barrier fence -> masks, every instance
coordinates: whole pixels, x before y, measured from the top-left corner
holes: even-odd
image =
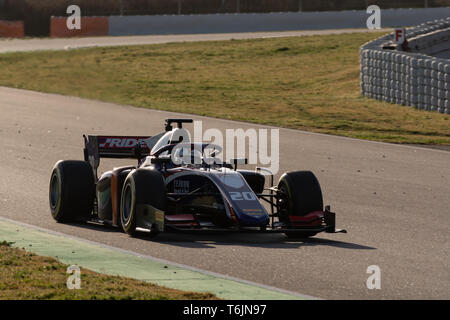
[[[96,1],[88,0],[0,0],[0,20],[9,20],[13,21],[22,20],[25,24],[25,35],[30,36],[48,36],[50,29],[50,16],[65,16],[68,5],[77,5],[81,8],[82,16],[122,16],[167,15],[213,14],[287,12],[309,12],[328,11],[365,10],[369,5],[376,4],[384,10],[392,8],[429,8],[450,6],[450,0],[323,0],[102,0]]]
[[[50,24],[50,37],[68,37],[91,36],[109,36],[109,17],[81,17],[81,22],[82,28],[78,30],[77,29],[69,30],[66,23],[67,19],[66,17],[52,17]]]
[[[64,21],[68,17],[51,17],[50,37],[82,36],[86,35],[97,36],[111,35],[109,36],[180,34],[209,33],[258,32],[331,29],[358,28],[366,28],[368,15],[366,10],[351,10],[353,11],[299,12],[255,13],[225,14],[179,15],[152,15],[130,16],[87,17],[82,15],[81,24],[81,30],[68,30]],[[450,16],[450,6],[441,8],[389,9],[382,10],[382,27],[407,26],[413,26],[431,19],[445,18]],[[90,22],[99,20],[99,26],[95,26]]]
[[[393,103],[414,107],[422,110],[437,111],[443,113],[450,114],[450,60],[438,57],[440,53],[450,51],[448,44],[450,37],[450,16],[449,18],[427,22],[406,30],[406,36],[408,40],[410,49],[406,52],[402,50],[401,46],[393,44],[393,35],[387,35],[365,44],[360,48],[361,66],[361,90],[363,95],[372,98]]]
[[[19,38],[24,37],[24,25],[23,21],[10,21],[0,20],[0,37],[13,38]]]

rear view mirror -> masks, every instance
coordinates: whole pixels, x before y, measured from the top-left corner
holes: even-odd
[[[238,158],[234,159],[230,159],[230,163],[236,165],[244,165],[248,164],[248,159],[246,158]]]
[[[169,155],[161,155],[163,156],[155,157],[151,158],[151,163],[153,164],[157,164],[170,163],[171,161],[171,156]]]
[[[237,165],[244,165],[248,164],[248,159],[246,158],[238,158],[234,159],[230,159],[230,164],[234,165],[234,169],[236,172],[237,168]]]

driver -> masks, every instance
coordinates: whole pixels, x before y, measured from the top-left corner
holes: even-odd
[[[172,159],[175,165],[188,165],[197,168],[202,166],[203,162],[203,155],[201,151],[196,148],[191,149],[191,146],[181,146],[179,147],[175,147],[174,150],[176,151],[172,151]]]

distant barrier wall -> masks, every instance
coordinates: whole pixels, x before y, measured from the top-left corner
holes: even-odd
[[[274,31],[307,30],[358,28],[366,28],[366,22],[369,16],[365,10],[352,10],[354,11],[302,12],[258,13],[226,14],[181,15],[139,16],[110,16],[109,34],[118,36],[129,35],[164,34],[220,33]],[[441,8],[405,9],[388,9],[382,10],[382,27],[407,26],[415,25],[431,19],[444,18],[450,16],[450,6]]]
[[[0,20],[0,37],[15,38],[20,38],[24,37],[24,25],[23,21],[10,21]]]
[[[109,35],[109,17],[81,17],[81,30],[69,30],[66,25],[67,17],[52,17],[50,24],[50,37],[69,37],[92,36],[105,36]]]
[[[392,46],[393,35],[384,36],[361,47],[361,89],[363,95],[380,100],[414,107],[418,109],[434,111],[450,114],[450,60],[429,56],[439,50],[450,50],[450,18],[427,22],[406,30],[410,50],[407,52],[401,51],[399,46]]]
[[[81,30],[68,30],[66,26],[66,17],[52,17],[50,37],[57,37],[109,35],[114,36],[139,35],[186,34],[213,33],[258,32],[333,29],[358,28],[366,28],[366,22],[369,16],[365,10],[355,10],[351,11],[303,12],[257,13],[217,14],[182,15],[117,16],[103,17],[83,17],[81,23]],[[409,26],[416,25],[428,20],[445,18],[450,16],[450,7],[442,7],[440,8],[393,9],[384,9],[381,13],[382,27]]]

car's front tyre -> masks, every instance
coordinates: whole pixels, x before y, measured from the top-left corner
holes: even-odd
[[[280,195],[278,199],[279,215],[280,221],[290,225],[289,216],[303,216],[315,211],[323,211],[323,200],[321,188],[317,178],[311,171],[296,171],[294,172],[289,172],[282,175],[278,184],[278,190],[280,190]],[[318,233],[313,231],[307,232],[295,232],[294,231],[284,233],[291,238],[305,238],[313,236]]]
[[[126,178],[123,186],[121,198],[120,213],[120,217],[123,230],[128,234],[132,236],[136,235],[137,219],[137,209],[138,205],[150,205],[156,209],[164,211],[166,204],[166,193],[164,179],[161,173],[155,170],[141,168],[133,171]],[[151,233],[155,231],[152,229]]]

